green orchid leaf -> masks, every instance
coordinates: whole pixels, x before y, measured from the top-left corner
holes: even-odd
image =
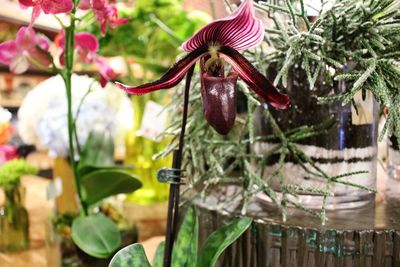
[[[123,170],[127,171],[131,171],[134,169],[132,165],[110,165],[106,166],[102,165],[96,165],[84,164],[86,165],[80,164],[79,170],[80,177],[83,177],[88,174],[95,171],[102,170],[110,170],[123,171]]]
[[[183,222],[181,226],[173,249],[172,256],[172,267],[194,267],[197,260],[198,236],[199,225],[197,216],[194,209],[190,207],[187,211]]]
[[[82,178],[83,197],[86,204],[91,205],[107,197],[118,194],[123,193],[129,193],[134,191],[140,188],[142,184],[138,179],[128,172],[122,170],[110,169],[99,169],[101,170],[93,171]]]
[[[78,168],[78,172],[81,178],[88,173],[87,166],[98,166],[96,167],[105,166],[114,166],[114,145],[113,138],[109,132],[91,131],[89,135],[81,153]]]
[[[109,267],[151,267],[151,266],[148,260],[143,247],[141,244],[132,244],[122,249],[115,254],[111,261],[109,265]]]
[[[165,241],[161,242],[157,248],[153,261],[153,267],[163,267],[164,252],[165,248]]]
[[[78,217],[73,221],[72,228],[72,239],[77,246],[87,254],[97,258],[106,258],[110,256],[117,250],[121,243],[121,238],[119,230],[115,223],[102,214],[93,215],[82,217]]]
[[[251,218],[243,217],[244,218],[239,218],[232,221],[228,224],[212,233],[207,239],[198,257],[197,263],[196,267],[214,267],[219,257],[226,248],[230,245],[246,231],[251,224],[252,220]]]

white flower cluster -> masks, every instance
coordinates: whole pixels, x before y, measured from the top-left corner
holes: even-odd
[[[39,149],[48,149],[50,156],[57,157],[64,157],[68,156],[69,147],[68,142],[67,103],[64,82],[60,76],[54,76],[41,83],[28,93],[21,106],[18,113],[19,122],[18,127],[19,133],[23,141],[28,144],[33,144]],[[133,120],[132,108],[128,97],[120,90],[111,85],[103,89],[99,85],[95,80],[87,76],[82,76],[74,75],[72,78],[72,100],[73,105],[72,110],[75,118],[77,116],[76,126],[79,143],[83,147],[89,134],[92,130],[109,131],[114,138],[115,136],[116,147],[124,147],[124,137],[127,130],[131,127]],[[91,92],[82,100],[90,88]]]

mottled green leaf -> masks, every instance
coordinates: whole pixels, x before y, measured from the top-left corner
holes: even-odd
[[[228,224],[212,233],[207,239],[199,255],[196,267],[214,267],[216,263],[218,258],[227,247],[233,243],[236,239],[240,237],[251,224],[252,220],[251,218],[243,217],[244,218],[239,218],[232,221]]]
[[[148,260],[143,247],[141,244],[132,244],[122,249],[115,254],[111,261],[109,265],[109,267],[151,267],[151,266]]]
[[[181,226],[173,249],[172,256],[172,267],[194,267],[197,259],[198,237],[198,232],[199,226],[197,217],[194,209],[190,207],[187,211],[183,222]]]
[[[152,266],[155,267],[163,267],[163,259],[165,247],[165,243],[164,241],[160,243],[156,251],[156,253],[154,257],[153,264]]]
[[[117,250],[121,243],[121,236],[118,228],[113,221],[101,214],[93,215],[81,217],[77,217],[73,222],[72,227],[72,238],[74,242],[78,247],[89,255],[99,258],[106,258],[110,256]]]

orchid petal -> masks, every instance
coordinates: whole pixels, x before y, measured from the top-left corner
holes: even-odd
[[[31,7],[37,5],[37,2],[39,1],[35,0],[18,0],[19,4],[25,7]]]
[[[119,18],[115,19],[109,22],[111,28],[114,28],[120,25],[122,25],[128,23],[130,19],[128,18]]]
[[[119,25],[127,23],[130,20],[126,18],[118,18],[118,13],[117,9],[115,5],[107,5],[106,1],[104,0],[93,0],[90,2],[95,16],[100,25],[101,35],[105,35],[107,28],[107,23],[109,23],[110,27],[113,28]]]
[[[36,36],[35,32],[32,27],[21,27],[18,31],[16,37],[16,44],[18,49],[21,50],[29,50],[35,47],[36,43]]]
[[[45,14],[55,14],[66,13],[72,10],[73,6],[73,4],[72,0],[42,0],[40,3],[41,7]]]
[[[269,80],[263,75],[244,57],[237,51],[229,47],[225,46],[220,48],[219,52],[224,59],[231,65],[235,72],[237,72],[240,78],[248,84],[251,89],[265,101],[275,108],[282,109],[286,109],[290,107],[290,101],[288,96],[279,92]]]
[[[9,67],[11,72],[16,73],[14,74],[19,74],[23,73],[28,70],[29,66],[29,62],[28,61],[25,57],[21,56],[15,58],[10,62],[10,66]]]
[[[14,40],[9,40],[11,41],[7,41],[0,44],[0,63],[2,63],[8,65],[10,64],[13,58],[15,58],[18,53],[18,51],[16,43]]]
[[[83,32],[84,33],[79,33],[75,34],[75,45],[77,52],[81,59],[85,64],[88,64],[92,62],[95,57],[99,47],[99,43],[96,37],[92,34]]]
[[[192,37],[185,42],[181,47],[186,51],[192,51],[204,45],[210,45],[229,46],[237,50],[244,50],[256,46],[263,40],[264,34],[264,27],[262,21],[255,17],[252,0],[245,0],[239,7],[239,8],[228,17],[212,22],[201,29]]]
[[[86,51],[93,52],[97,52],[99,47],[99,43],[97,39],[93,34],[85,32],[80,32],[82,33],[76,33],[75,36],[75,45],[81,49],[88,50]]]
[[[97,57],[95,61],[96,61],[97,64],[99,69],[100,79],[99,81],[102,87],[105,87],[108,81],[115,79],[118,75],[110,66],[107,62],[105,58],[101,57]]]
[[[204,46],[197,49],[191,52],[179,61],[172,66],[159,80],[149,83],[134,87],[128,86],[118,82],[115,83],[118,87],[122,89],[131,94],[140,95],[152,92],[157,90],[170,88],[174,86],[180,82],[188,71],[190,67],[194,65],[199,58],[208,52],[208,47]]]
[[[224,135],[228,134],[234,124],[236,116],[236,111],[237,93],[236,85],[238,77],[237,73],[229,73],[227,77],[214,77],[209,73],[207,72],[201,75],[201,91],[203,108],[203,112],[205,117],[209,123],[219,134]]]

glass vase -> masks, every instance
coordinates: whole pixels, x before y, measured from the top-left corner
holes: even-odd
[[[328,83],[323,77],[319,77],[314,87],[310,88],[305,72],[299,68],[290,70],[287,88],[287,92],[292,102],[292,107],[288,110],[279,110],[268,108],[270,113],[283,132],[290,133],[294,129],[306,126],[315,128],[322,133],[304,138],[299,138],[293,141],[294,145],[315,163],[315,168],[308,162],[299,162],[295,155],[289,154],[283,163],[279,164],[279,154],[274,154],[266,163],[263,178],[270,179],[270,186],[281,196],[283,182],[275,174],[280,165],[283,169],[284,175],[284,184],[294,186],[294,188],[311,188],[316,190],[296,191],[296,196],[286,195],[290,200],[307,208],[318,209],[322,207],[324,198],[322,191],[330,191],[326,209],[338,209],[353,208],[365,205],[374,199],[374,193],[363,188],[376,189],[377,161],[377,143],[379,108],[377,103],[371,94],[363,93],[356,94],[353,99],[353,103],[343,104],[339,101],[331,104],[320,104],[318,98],[337,95],[349,89],[347,84],[343,82]],[[256,136],[267,136],[274,133],[270,123],[260,108],[255,116]],[[258,142],[253,147],[256,154],[265,154],[275,146],[278,140]],[[329,177],[363,171],[361,174],[345,176],[339,179],[340,183],[334,182],[327,184],[328,179],[317,175],[316,167],[320,169]],[[331,120],[333,127],[319,128],[322,122]]]
[[[27,249],[29,246],[29,222],[28,213],[24,206],[24,188],[20,186],[14,188],[8,189],[4,189],[5,200],[4,204],[0,208],[0,251],[17,251]]]
[[[150,99],[145,96],[142,97],[132,97],[132,102],[134,109],[134,120],[133,127],[126,137],[126,150],[125,163],[134,166],[134,174],[139,178],[142,183],[142,187],[128,196],[128,200],[141,205],[147,205],[165,201],[168,197],[168,185],[158,182],[157,178],[157,173],[160,168],[170,166],[171,162],[171,156],[154,160],[153,156],[157,153],[163,150],[170,140],[166,137],[161,140],[156,140],[146,137],[141,130],[142,124],[146,111],[146,104]]]
[[[400,180],[400,152],[399,145],[397,139],[394,135],[392,135],[388,137],[387,148],[387,172],[389,177],[398,180]]]

